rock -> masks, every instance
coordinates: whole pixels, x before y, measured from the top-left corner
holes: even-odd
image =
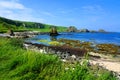
[[[67,59],[69,56],[69,54],[67,53],[62,53],[61,58],[63,59]]]
[[[91,32],[87,29],[81,29],[77,32]]]
[[[101,29],[99,29],[98,32],[107,32],[105,30]]]
[[[90,33],[94,33],[98,31],[93,30],[89,30]]]
[[[72,55],[71,58],[75,59],[77,57],[74,55]]]
[[[50,32],[50,36],[57,36],[58,34],[56,27],[52,27]]]
[[[77,32],[77,28],[73,26],[70,26],[67,30],[67,32]]]
[[[15,36],[14,32],[12,31],[14,30],[9,30],[8,33],[10,36]]]
[[[23,32],[16,32],[14,33],[16,38],[27,38],[34,37],[34,36],[39,34],[39,32],[33,31],[27,31]]]

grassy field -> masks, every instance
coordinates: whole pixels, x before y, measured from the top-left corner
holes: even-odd
[[[59,58],[55,55],[51,55],[43,54],[27,50],[24,49],[22,45],[23,41],[22,39],[15,39],[1,38],[0,36],[0,80],[116,80],[116,79],[110,72],[106,70],[100,69],[99,68],[94,66],[94,69],[93,67],[89,67],[88,68],[86,60],[85,63],[82,65],[78,64],[80,63],[73,64],[73,65],[61,62]],[[65,68],[70,68],[66,70]],[[74,70],[73,68],[74,65]]]
[[[24,30],[34,31],[45,32],[50,32],[52,30],[48,27],[41,29],[39,29],[35,28],[37,29],[33,28],[23,29]],[[68,28],[59,26],[58,28],[57,26],[57,31],[60,32],[66,32],[68,30],[66,29]]]
[[[15,32],[19,32],[28,31],[32,31],[45,32],[50,32],[50,28],[38,29],[39,28],[34,29],[36,28],[19,28],[17,29],[11,29]],[[57,30],[59,32],[66,32],[67,28],[63,27],[58,27]],[[9,29],[0,29],[0,33],[4,33],[8,32]]]

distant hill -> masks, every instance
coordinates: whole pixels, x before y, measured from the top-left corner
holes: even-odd
[[[46,30],[46,33],[49,28],[50,30],[50,27],[54,26],[55,27],[59,30],[57,31],[63,31],[67,29],[66,27],[62,26],[58,26],[46,24],[34,22],[21,21],[13,20],[2,17],[0,17],[0,31],[5,31],[9,29],[18,30],[34,30],[35,29],[39,31],[39,30],[42,31],[43,29],[44,33]]]

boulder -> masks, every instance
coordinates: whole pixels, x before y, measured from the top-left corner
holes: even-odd
[[[87,29],[81,29],[77,32],[91,32]]]
[[[56,27],[52,27],[50,32],[50,36],[57,36],[58,34]]]
[[[70,26],[67,30],[67,32],[77,32],[77,28],[73,26]]]
[[[14,30],[9,30],[8,33],[10,36],[15,36],[14,32],[12,31]]]

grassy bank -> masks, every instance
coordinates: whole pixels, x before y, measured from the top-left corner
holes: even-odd
[[[15,32],[19,32],[28,31],[32,31],[45,32],[50,32],[51,29],[49,28],[37,29],[39,28],[19,28],[21,29],[17,28],[15,29],[11,29]],[[57,31],[60,32],[66,32],[67,28],[65,27],[57,27]],[[9,29],[0,29],[0,33],[5,33],[9,31]]]
[[[24,40],[16,39],[0,38],[0,80],[116,80],[116,79],[109,71],[105,70],[102,69],[95,66],[88,67],[86,62],[82,65],[81,65],[77,63],[71,66],[70,64],[65,63],[61,62],[59,58],[57,56],[53,55],[42,54],[40,53],[30,51],[23,49],[22,45],[23,41]],[[65,68],[70,68],[66,70]],[[74,65],[74,70],[73,68]]]
[[[33,22],[19,21],[9,19],[2,17],[0,17],[0,33],[4,33],[11,29],[14,31],[36,31],[45,32],[49,32],[51,27],[53,27],[53,26],[57,28],[58,32],[65,32],[67,29],[67,27],[63,26],[57,26],[48,24]]]

